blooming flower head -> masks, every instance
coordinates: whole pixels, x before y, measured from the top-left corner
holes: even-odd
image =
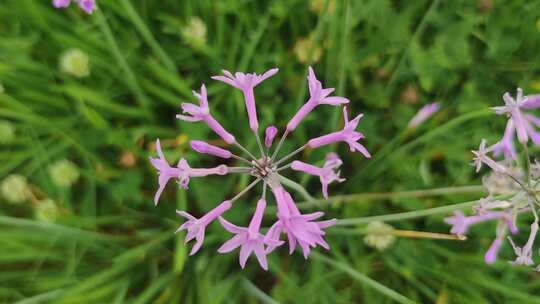
[[[516,222],[521,213],[532,213],[534,219],[527,242],[521,247],[516,245],[510,237],[508,238],[516,256],[512,264],[530,266],[534,265],[533,256],[533,245],[538,232],[539,225],[537,187],[540,177],[534,164],[532,164],[528,153],[528,147],[529,138],[536,145],[540,144],[540,134],[533,128],[540,126],[540,118],[524,112],[526,110],[540,108],[540,96],[534,96],[530,99],[523,95],[523,91],[518,88],[516,99],[511,97],[509,93],[502,95],[506,105],[492,108],[496,114],[509,116],[502,139],[492,146],[486,148],[486,142],[483,138],[478,150],[473,152],[476,171],[480,170],[484,163],[493,171],[482,179],[489,193],[488,197],[480,199],[473,209],[476,214],[471,216],[466,216],[460,211],[455,211],[454,215],[445,219],[446,223],[452,225],[451,232],[460,235],[466,234],[471,226],[485,221],[494,220],[498,221],[496,236],[483,258],[488,265],[494,263],[507,233],[515,234],[519,232]],[[526,167],[517,162],[517,153],[513,142],[514,132],[522,146],[525,156]],[[505,161],[496,162],[489,155],[492,152],[495,156],[504,155]],[[500,199],[493,196],[505,193],[508,198]],[[540,270],[540,266],[536,266],[535,270]]]
[[[305,149],[318,147],[329,143],[343,141],[351,146],[351,151],[358,151],[369,157],[369,152],[357,142],[363,135],[355,130],[362,114],[349,122],[345,109],[345,126],[343,130],[310,141],[286,156],[279,158],[280,149],[285,139],[294,130],[289,122],[276,147],[271,151],[275,137],[279,133],[277,127],[271,125],[265,129],[264,147],[258,133],[258,123],[255,105],[254,88],[264,80],[274,75],[278,70],[272,69],[260,75],[253,73],[231,73],[223,70],[224,76],[214,76],[213,79],[224,82],[243,91],[250,128],[255,134],[261,156],[256,156],[237,141],[233,135],[226,131],[210,113],[206,87],[202,84],[200,92],[194,92],[195,97],[199,100],[199,105],[184,103],[180,106],[184,113],[177,115],[178,119],[189,122],[204,122],[231,147],[219,147],[200,140],[190,140],[191,148],[197,152],[232,161],[237,161],[245,166],[235,166],[219,165],[213,168],[204,169],[192,168],[183,157],[174,168],[170,165],[162,152],[159,139],[156,143],[157,158],[150,157],[151,164],[158,172],[158,188],[153,199],[156,205],[169,179],[175,179],[181,188],[187,189],[190,178],[210,175],[247,174],[255,178],[247,187],[206,214],[198,218],[184,211],[177,211],[178,215],[187,219],[178,230],[187,230],[186,242],[196,239],[195,244],[191,250],[192,255],[202,247],[207,226],[217,218],[225,230],[235,235],[217,250],[221,253],[228,253],[240,247],[239,258],[240,266],[244,268],[249,256],[253,253],[263,269],[267,270],[267,255],[285,242],[279,239],[285,234],[291,254],[298,245],[307,259],[312,249],[320,246],[326,249],[330,248],[325,239],[326,229],[336,223],[336,219],[316,221],[325,214],[321,212],[302,214],[296,205],[292,195],[284,189],[282,182],[287,179],[282,175],[284,170],[291,168],[318,176],[322,184],[324,197],[328,197],[327,190],[328,184],[335,182],[343,182],[338,170],[343,162],[335,153],[328,154],[322,167],[317,167],[299,161],[285,162]],[[243,195],[260,183],[263,183],[263,194],[259,200],[251,221],[247,227],[238,226],[227,221],[223,216]],[[316,106],[320,104],[340,105],[349,102],[345,97],[328,97],[334,89],[325,89],[310,67],[308,78],[311,99],[293,116],[294,127]],[[265,195],[267,187],[271,190],[277,205],[277,218],[264,236],[261,232],[261,226],[266,205]],[[289,185],[295,181],[287,180]],[[237,152],[231,148],[238,148]]]
[[[96,8],[95,0],[74,0],[72,1],[76,1],[80,8],[88,14],[92,14],[93,12]],[[52,2],[54,7],[57,8],[65,8],[69,6],[71,2],[71,0],[53,0]]]
[[[408,128],[415,128],[417,127],[432,116],[437,112],[438,112],[440,108],[440,104],[436,102],[435,102],[428,104],[421,108],[414,117],[410,120],[408,124]]]

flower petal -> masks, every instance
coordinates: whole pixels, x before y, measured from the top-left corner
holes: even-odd
[[[246,235],[242,233],[236,235],[223,244],[218,250],[218,252],[222,254],[227,253],[235,249],[243,244],[246,240]]]
[[[268,265],[266,255],[264,248],[262,244],[257,244],[254,249],[255,254],[259,263],[264,270],[268,270]]]
[[[226,230],[231,233],[238,234],[247,231],[247,229],[242,227],[237,226],[229,222],[222,217],[220,215],[219,220],[219,221],[221,224],[225,229]]]

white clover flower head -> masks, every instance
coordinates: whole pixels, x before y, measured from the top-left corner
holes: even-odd
[[[378,221],[374,221],[369,223],[366,228],[366,234],[364,238],[364,243],[368,246],[376,249],[380,251],[386,250],[388,248],[393,244],[395,240],[395,235],[391,234],[393,227],[386,223]]]
[[[34,216],[36,220],[46,222],[50,222],[52,223],[56,221],[60,213],[59,207],[57,205],[52,199],[45,199],[38,202],[34,209]]]
[[[195,16],[190,18],[187,22],[185,26],[182,28],[181,33],[182,38],[184,39],[186,43],[194,47],[206,44],[207,40],[207,28],[205,22],[200,18]]]
[[[56,162],[52,164],[48,167],[48,171],[51,178],[54,184],[60,187],[71,187],[75,183],[76,183],[80,176],[79,170],[77,166],[73,163],[67,159],[63,159]]]
[[[26,177],[16,174],[12,174],[7,177],[1,182],[0,187],[0,191],[2,195],[8,203],[17,204],[21,203],[27,200],[30,195],[30,191],[28,183]]]
[[[317,43],[312,35],[308,36],[310,37],[301,38],[297,40],[294,46],[294,52],[299,62],[303,64],[312,64],[317,63],[321,59],[323,52],[322,47]]]
[[[72,48],[67,50],[61,54],[59,61],[59,67],[62,72],[69,75],[73,76],[77,78],[82,78],[86,77],[90,75],[90,63],[88,55],[80,49],[76,48]]]
[[[0,143],[8,143],[12,141],[15,137],[15,128],[12,123],[8,122],[9,121],[0,120]]]

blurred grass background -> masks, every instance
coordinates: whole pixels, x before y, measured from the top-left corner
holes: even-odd
[[[215,117],[245,145],[255,150],[256,143],[249,131],[241,93],[208,78],[221,70],[262,72],[276,66],[281,71],[256,89],[258,111],[262,127],[273,123],[282,128],[307,97],[306,70],[311,64],[325,87],[335,87],[338,95],[349,97],[352,113],[365,113],[359,128],[367,137],[365,144],[375,157],[368,161],[351,152],[343,145],[303,153],[303,161],[316,162],[333,149],[345,158],[342,173],[349,180],[330,189],[331,194],[361,194],[321,205],[328,217],[353,218],[414,211],[477,199],[483,195],[478,187],[461,188],[482,183],[470,166],[470,151],[483,136],[493,143],[503,132],[504,120],[489,114],[487,107],[502,103],[501,94],[521,86],[529,94],[540,92],[540,1],[464,0],[455,1],[323,0],[232,1],[168,0],[97,0],[99,9],[90,17],[75,7],[56,11],[48,0],[2,0],[0,4],[0,115],[0,181],[14,175],[26,176],[31,195],[19,205],[0,198],[0,303],[395,303],[539,303],[540,276],[505,262],[514,256],[507,245],[494,267],[485,265],[482,258],[494,234],[494,225],[486,224],[474,229],[467,242],[399,238],[382,252],[364,244],[364,224],[346,232],[335,229],[327,236],[332,248],[329,252],[318,249],[306,262],[300,254],[289,255],[284,248],[270,255],[270,270],[264,273],[253,260],[241,271],[237,254],[219,255],[215,249],[230,236],[216,224],[209,226],[204,246],[194,257],[188,257],[183,234],[172,234],[182,220],[174,216],[176,207],[198,215],[242,189],[250,180],[237,176],[192,179],[189,191],[181,191],[169,184],[157,208],[151,202],[158,180],[146,157],[155,155],[154,140],[160,138],[170,162],[186,157],[193,166],[213,166],[215,160],[192,153],[187,142],[191,139],[217,139],[203,124],[182,123],[174,119],[181,101],[195,101],[190,92],[204,82],[209,88],[209,102]],[[320,107],[303,122],[284,148],[290,151],[308,139],[341,127],[341,112],[334,107]],[[445,233],[450,229],[442,222],[445,212],[436,215],[389,222],[394,228]],[[403,132],[408,121],[422,105],[437,100],[444,108],[418,130]],[[228,213],[229,220],[242,225],[248,222],[258,192],[252,192]],[[70,74],[58,64],[68,49],[79,49],[89,57],[89,74],[85,76],[84,60]],[[288,172],[316,197],[321,196],[317,179]],[[433,195],[400,191],[455,187],[452,194]],[[372,197],[361,193],[382,192]]]

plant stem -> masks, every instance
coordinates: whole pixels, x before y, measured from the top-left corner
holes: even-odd
[[[257,143],[260,150],[261,156],[261,158],[265,158],[266,156],[265,151],[264,153],[264,148],[263,148],[259,133],[257,132],[259,131],[254,131]]]
[[[277,174],[278,175],[281,182],[285,185],[291,188],[297,192],[301,195],[308,201],[313,201],[315,200],[307,191],[303,186],[299,184],[294,181],[287,178],[281,175]]]
[[[271,163],[274,160],[278,153],[280,149],[281,148],[284,141],[288,134],[288,131],[286,130],[281,137],[277,147],[276,148],[271,158]]]
[[[484,187],[480,185],[471,185],[473,186],[450,187],[436,188],[430,189],[389,192],[360,193],[358,194],[340,195],[332,196],[327,199],[314,199],[310,201],[299,203],[297,204],[298,208],[303,209],[315,206],[321,207],[322,206],[330,206],[330,203],[335,202],[333,203],[341,202],[346,203],[365,200],[372,200],[393,199],[397,198],[424,197],[450,194],[473,193],[483,193]]]
[[[473,201],[465,202],[461,203],[438,207],[420,210],[398,213],[385,215],[365,217],[346,219],[338,220],[336,224],[338,226],[354,225],[363,224],[369,223],[375,221],[395,221],[399,220],[415,218],[437,214],[446,213],[453,211],[462,209],[469,208],[478,203],[478,199]],[[498,197],[498,199],[507,198],[511,196],[509,196]]]
[[[307,144],[305,144],[289,154],[284,157],[275,163],[274,165],[277,166],[281,163],[285,161],[295,155],[302,151],[306,148],[307,148]]]
[[[251,183],[244,189],[232,198],[230,200],[231,203],[237,200],[238,199],[252,188],[259,182],[261,181],[261,178],[257,178],[256,180]]]
[[[234,145],[244,152],[245,153],[250,157],[259,165],[257,158],[248,150],[240,144],[239,143],[235,141]]]
[[[348,274],[362,284],[374,289],[375,290],[399,303],[405,303],[409,304],[415,302],[400,294],[393,290],[370,278],[364,274],[359,272],[347,264],[343,262],[337,261],[327,257],[314,251],[310,255],[315,259],[321,261],[330,265],[334,268],[338,269]]]

